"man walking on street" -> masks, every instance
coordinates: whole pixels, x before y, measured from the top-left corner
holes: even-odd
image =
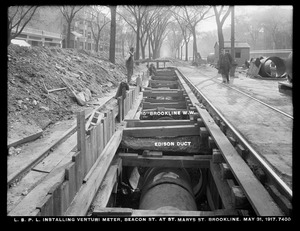
[[[133,75],[134,59],[134,49],[135,48],[131,47],[129,52],[125,59],[126,60],[127,76],[127,83],[130,84],[132,75]]]
[[[221,49],[221,52],[218,63],[219,70],[218,73],[220,73],[222,75],[223,83],[229,83],[229,73],[233,63],[233,60],[230,54],[229,53],[225,53],[225,49]]]

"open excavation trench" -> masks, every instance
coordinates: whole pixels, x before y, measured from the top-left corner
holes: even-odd
[[[156,75],[149,80],[149,84],[143,92],[143,100],[140,107],[138,116],[131,120],[125,120],[127,124],[123,132],[121,143],[117,151],[116,156],[122,159],[119,179],[115,185],[107,206],[110,215],[115,214],[131,215],[160,214],[169,214],[175,211],[182,215],[187,215],[191,212],[199,211],[203,215],[217,215],[219,210],[221,215],[228,214],[235,215],[239,214],[232,206],[222,199],[231,197],[228,188],[221,198],[212,173],[210,167],[213,143],[209,141],[208,134],[195,108],[183,89],[173,69],[159,70]],[[96,197],[93,207],[93,216],[106,216],[108,212],[97,206],[100,196]],[[253,213],[250,207],[245,203],[249,214]],[[236,185],[236,181],[232,179],[231,185]]]

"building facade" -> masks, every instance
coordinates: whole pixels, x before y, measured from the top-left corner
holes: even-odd
[[[22,33],[18,35],[15,39],[22,40],[26,41],[26,42],[32,46],[47,46],[62,47],[62,35],[58,33],[55,33],[43,30],[35,29],[27,27],[23,29]],[[16,32],[14,31],[16,30],[12,30],[12,33]]]
[[[32,46],[54,46],[66,48],[67,24],[58,7],[52,6],[46,6],[44,7],[40,7],[39,11],[40,17],[38,20],[33,20],[27,25],[19,36],[14,39],[24,40]],[[83,50],[103,52],[109,52],[110,38],[110,23],[107,24],[100,33],[100,40],[98,45],[98,49],[96,49],[96,40],[93,38],[92,29],[89,21],[91,13],[89,7],[84,7],[73,20],[71,25],[70,48],[83,49]],[[123,49],[121,41],[117,37],[115,46],[116,54],[121,54]],[[103,13],[100,18],[105,22],[110,21]],[[119,36],[120,39],[123,36]]]

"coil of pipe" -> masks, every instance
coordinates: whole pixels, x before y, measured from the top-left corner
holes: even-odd
[[[162,210],[166,209],[171,210],[175,210],[196,211],[197,207],[192,187],[191,186],[191,180],[189,174],[186,169],[182,168],[166,168],[156,167],[148,169],[145,175],[145,180],[143,185],[142,190],[139,207],[140,209],[149,210]]]

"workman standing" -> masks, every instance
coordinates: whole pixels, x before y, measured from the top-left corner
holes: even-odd
[[[225,49],[221,49],[221,53],[219,57],[218,66],[219,71],[217,72],[220,73],[222,75],[223,83],[229,83],[229,73],[231,68],[233,64],[233,60],[230,54],[229,53],[225,53]]]
[[[134,49],[135,48],[131,47],[129,52],[125,59],[126,61],[127,74],[127,83],[130,84],[132,75],[133,75],[134,59]]]

